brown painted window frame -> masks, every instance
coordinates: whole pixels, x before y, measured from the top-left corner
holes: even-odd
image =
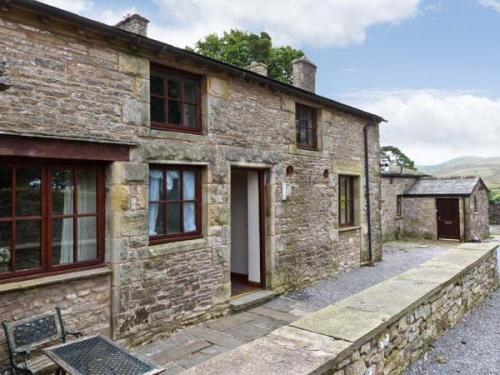
[[[318,109],[313,107],[308,106],[300,103],[296,103],[295,114],[295,125],[296,141],[297,147],[301,149],[317,151],[318,149],[317,119],[318,117]],[[313,138],[311,143],[304,143],[300,138],[300,130],[303,126],[300,121],[300,116],[299,112],[306,111],[311,112],[312,122],[312,138]]]
[[[150,170],[161,170],[163,174],[163,189],[165,196],[165,200],[153,201],[149,201],[149,204],[154,203],[165,205],[164,214],[164,230],[165,234],[149,236],[149,244],[152,245],[187,240],[201,238],[203,237],[202,230],[202,172],[203,168],[201,166],[181,165],[170,165],[154,164],[149,167]],[[195,203],[196,223],[196,231],[167,234],[167,211],[166,207],[169,203],[180,203],[181,207],[180,212],[180,220],[183,230],[184,228],[184,213],[183,211],[184,203]],[[195,171],[195,200],[186,200],[182,199],[178,200],[167,200],[167,194],[166,185],[167,181],[166,176],[168,170],[177,170],[181,172],[179,196],[183,199],[183,185],[184,171]],[[148,219],[149,217],[149,210],[148,212]]]
[[[153,94],[150,84],[150,101],[152,103],[151,98],[156,97],[163,99],[164,116],[165,122],[151,121],[150,125],[151,129],[168,131],[183,132],[198,134],[202,133],[201,99],[201,85],[202,77],[194,74],[171,68],[157,64],[150,64],[150,78],[155,74],[162,76],[164,80],[163,95],[161,96]],[[182,126],[183,120],[183,107],[185,103],[192,105],[196,105],[196,118],[197,124],[196,128],[188,128]],[[180,124],[178,125],[168,123],[168,101],[169,99],[177,101],[180,103]],[[168,75],[178,76],[181,80],[181,91],[179,99],[168,97]],[[196,81],[196,102],[194,103],[184,101],[184,80],[185,78]]]
[[[354,184],[357,176],[339,175],[339,187],[338,191],[339,203],[339,227],[351,227],[355,226],[354,207],[354,203],[355,199],[354,194]],[[341,204],[344,200],[341,199],[341,189],[340,187],[343,182],[345,182],[346,199],[345,200],[345,216],[347,219],[349,213],[350,220],[343,223],[341,218],[342,216],[341,208]],[[347,196],[347,192],[349,192],[349,197]]]
[[[16,221],[40,220],[40,258],[41,267],[34,269],[4,272],[0,272],[0,283],[21,279],[28,279],[76,271],[101,266],[105,261],[105,181],[104,168],[101,163],[90,162],[80,163],[74,161],[66,162],[59,160],[34,160],[12,159],[4,160],[0,159],[0,165],[12,168],[11,183],[11,205],[12,217],[0,217],[2,223],[9,222],[15,227],[11,229],[14,234]],[[77,217],[97,217],[97,259],[60,265],[52,265],[52,220],[67,216],[74,217],[74,223]],[[53,170],[65,169],[73,170],[84,169],[95,169],[97,173],[96,212],[79,214],[76,199],[78,191],[78,186],[74,184],[73,199],[73,215],[52,215],[52,197],[50,183]],[[15,212],[16,206],[16,168],[37,168],[41,169],[40,208],[40,215],[21,217],[17,217]],[[73,224],[73,259],[77,259],[77,244],[78,226]],[[11,237],[11,249],[15,249],[15,235]],[[11,269],[15,261],[15,250],[11,256]],[[73,183],[76,184],[76,174],[73,172]]]

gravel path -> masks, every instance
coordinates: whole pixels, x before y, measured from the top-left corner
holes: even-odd
[[[442,242],[438,244],[429,241],[418,244],[412,243],[397,242],[384,244],[383,255],[384,261],[379,263],[372,267],[365,267],[346,273],[342,273],[336,278],[322,281],[312,286],[293,293],[289,293],[284,297],[305,302],[317,308],[322,308],[334,303],[394,276],[419,265],[445,252],[451,247],[456,246],[456,243],[445,244],[445,248]]]
[[[500,374],[500,291],[496,291],[460,323],[449,331],[434,344],[434,348],[430,351],[420,360],[416,362],[407,370],[406,375],[449,375],[453,374],[496,375]]]

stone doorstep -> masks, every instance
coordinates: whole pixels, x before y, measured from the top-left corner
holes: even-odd
[[[264,304],[272,299],[276,296],[276,292],[271,290],[260,290],[233,298],[229,303],[231,310],[235,312],[247,310],[253,307]]]
[[[371,294],[366,290],[330,306],[312,313],[306,317],[273,331],[268,335],[208,360],[200,365],[187,370],[184,374],[235,374],[248,375],[257,373],[276,374],[302,374],[319,373],[332,364],[347,357],[357,345],[370,339],[400,317],[402,311],[395,311],[398,307],[407,312],[436,290],[444,287],[456,278],[456,274],[462,274],[492,253],[497,248],[496,243],[481,247],[454,249],[418,267],[432,279],[424,281],[416,275],[413,269],[372,287]],[[454,265],[444,281],[433,272],[437,268],[446,268]],[[369,309],[367,298],[373,302],[373,309]],[[396,295],[405,297],[403,302],[399,303]],[[412,287],[418,288],[415,294],[410,292]],[[408,294],[415,299],[413,304],[408,298]],[[389,290],[384,292],[384,286]],[[457,268],[462,267],[461,272]]]

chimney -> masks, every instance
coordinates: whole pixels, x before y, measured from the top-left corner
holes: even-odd
[[[268,67],[266,64],[254,61],[249,65],[244,68],[246,69],[261,75],[266,76],[268,75]]]
[[[12,83],[9,77],[10,76],[5,75],[5,70],[6,62],[4,61],[0,61],[0,92],[9,89],[12,85]]]
[[[135,13],[135,14],[128,15],[121,21],[115,26],[119,28],[143,36],[147,37],[147,28],[149,20]]]
[[[316,66],[304,56],[302,58],[296,59],[292,61],[293,71],[293,85],[297,87],[315,93]]]

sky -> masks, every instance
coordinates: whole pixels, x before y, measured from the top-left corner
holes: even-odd
[[[388,122],[381,125],[381,145],[396,145],[419,165],[440,163],[459,156],[500,156],[500,0],[212,0],[43,0],[47,3],[108,24],[115,24],[128,13],[139,13],[151,21],[148,32],[150,37],[179,47],[192,46],[198,40],[212,32],[221,33],[232,28],[255,32],[266,31],[272,36],[275,45],[289,45],[302,49],[317,66],[317,93],[383,116]]]

